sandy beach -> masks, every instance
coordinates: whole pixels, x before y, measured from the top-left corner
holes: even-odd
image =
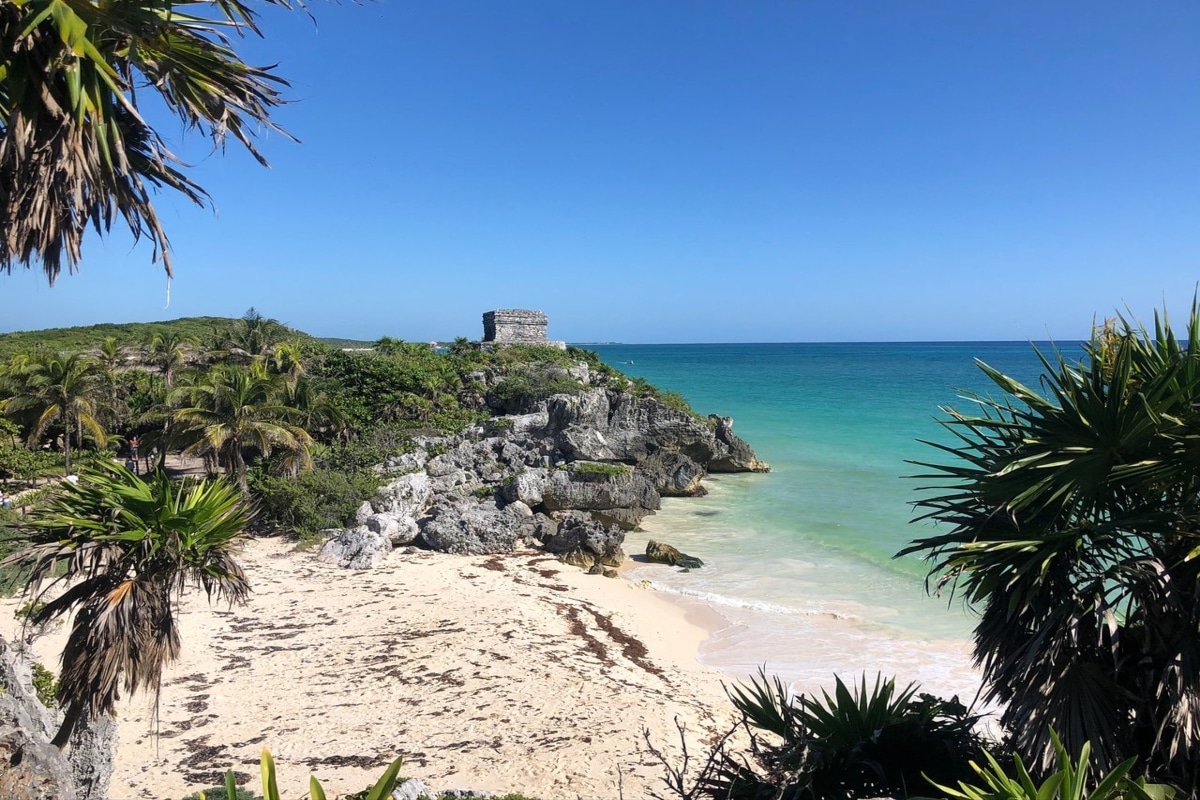
[[[250,541],[242,557],[255,592],[246,606],[209,608],[201,591],[188,592],[182,616],[184,657],[165,674],[157,736],[153,733],[152,697],[127,699],[119,715],[120,742],[111,793],[113,800],[173,800],[218,782],[225,768],[244,774],[257,792],[259,752],[268,747],[276,760],[284,797],[304,797],[310,773],[317,775],[330,795],[363,790],[397,754],[405,758],[402,775],[422,778],[437,790],[464,788],[521,793],[540,799],[606,800],[645,797],[661,787],[662,769],[641,743],[644,728],[661,747],[676,748],[675,717],[684,723],[696,748],[732,718],[719,674],[696,663],[699,644],[722,622],[703,606],[683,606],[625,580],[589,576],[540,552],[497,557],[464,557],[422,551],[394,552],[382,568],[356,572],[322,564],[281,539]],[[39,659],[57,671],[64,630],[40,638],[33,649]],[[14,638],[16,599],[0,605],[5,637]]]

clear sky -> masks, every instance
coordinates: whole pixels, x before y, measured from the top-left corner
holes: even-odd
[[[316,335],[417,340],[479,337],[483,310],[514,307],[544,310],[554,338],[579,341],[672,342],[1033,339],[1086,337],[1091,320],[1125,306],[1145,318],[1164,303],[1181,319],[1200,278],[1200,2],[952,0],[368,0],[360,5],[312,2],[312,14],[268,12],[264,40],[243,43],[254,63],[279,63],[294,100],[277,118],[302,144],[271,134],[262,146],[273,167],[262,170],[232,144],[223,157],[172,123],[163,130],[216,200],[216,214],[163,195],[158,202],[174,247],[176,272],[167,309],[165,275],[126,235],[86,241],[82,271],[48,288],[39,271],[0,275],[0,331],[198,315],[238,316],[249,306]]]

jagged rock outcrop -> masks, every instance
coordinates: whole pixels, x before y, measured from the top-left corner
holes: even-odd
[[[423,514],[432,501],[434,495],[429,475],[423,472],[413,472],[399,477],[382,486],[371,500],[364,503],[357,513],[356,521],[371,532],[385,536],[393,546],[402,546],[413,542],[421,532],[416,520]]]
[[[618,525],[627,530],[633,530],[644,516],[660,508],[660,496],[650,481],[627,465],[576,461],[563,468],[549,471],[541,488],[542,504],[549,512],[573,510],[587,511],[600,522]]]
[[[620,566],[625,557],[622,547],[626,533],[616,525],[606,525],[581,512],[568,512],[562,516],[556,531],[543,540],[543,549],[557,555],[564,561],[584,569],[590,569],[598,565],[612,567]]]
[[[501,508],[493,502],[478,503],[474,502],[460,503],[443,497],[436,502],[429,515],[421,522],[421,539],[432,549],[444,552],[474,555],[511,553],[527,540],[535,537],[537,522],[512,505]]]
[[[602,371],[594,372],[582,361],[575,366],[541,365],[544,376],[581,388],[534,402],[529,412],[493,418],[453,436],[418,439],[415,452],[392,459],[380,468],[384,473],[400,473],[359,510],[357,529],[331,537],[321,555],[335,563],[370,565],[387,553],[382,541],[398,546],[412,542],[448,552],[477,554],[506,553],[533,543],[586,567],[616,566],[624,531],[636,529],[645,516],[660,508],[661,496],[695,496],[705,494],[701,481],[709,472],[767,471],[747,444],[733,433],[731,419],[713,416],[705,420],[653,397],[626,391]],[[481,395],[488,395],[512,374],[489,368],[471,376]]]
[[[709,463],[708,468],[710,472],[770,472],[770,465],[760,461],[746,442],[733,433],[733,418],[710,415],[709,420],[713,422],[715,439],[723,446]]]
[[[646,552],[647,559],[652,562],[677,566],[687,569],[696,569],[703,566],[703,561],[698,558],[682,553],[673,546],[651,540],[647,543]]]
[[[367,569],[378,565],[394,547],[386,534],[374,531],[364,525],[348,530],[328,530],[329,537],[323,545],[318,554],[318,561],[352,569]]]
[[[638,464],[638,470],[654,483],[656,491],[663,497],[696,497],[703,496],[708,492],[701,483],[707,472],[704,467],[682,453],[674,451],[660,451],[650,455]]]
[[[37,699],[31,684],[28,663],[11,650],[7,642],[0,637],[0,701],[0,797],[10,800],[79,800],[71,764],[62,752],[49,743],[57,726],[55,718]]]

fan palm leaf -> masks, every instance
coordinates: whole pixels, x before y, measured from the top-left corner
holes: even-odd
[[[951,529],[917,540],[901,553],[921,553],[932,562],[929,585],[960,594],[981,613],[975,634],[975,650],[991,699],[1007,704],[1003,720],[1015,734],[1017,746],[1035,768],[1049,770],[1057,756],[1048,731],[1056,728],[1073,752],[1090,740],[1100,765],[1114,768],[1128,753],[1139,753],[1142,768],[1164,770],[1185,782],[1195,782],[1200,751],[1200,564],[1195,556],[1200,539],[1200,308],[1194,302],[1187,341],[1177,339],[1164,315],[1156,317],[1153,332],[1122,319],[1097,332],[1079,363],[1070,363],[1061,353],[1039,354],[1045,369],[1040,393],[987,366],[980,365],[1003,399],[973,396],[974,414],[947,409],[953,443],[934,446],[951,460],[918,464],[928,469],[917,518],[938,521]]]
[[[177,658],[181,649],[176,607],[179,598],[188,587],[202,588],[210,600],[244,603],[249,591],[247,579],[235,556],[251,516],[236,488],[223,481],[177,484],[161,473],[147,483],[115,463],[99,471],[83,472],[79,484],[64,483],[48,505],[36,509],[18,531],[18,550],[4,562],[28,571],[27,593],[40,605],[30,621],[36,625],[75,612],[64,651],[57,695],[66,717],[54,743],[63,746],[80,718],[113,713],[122,692],[151,691],[157,699],[163,668]]]

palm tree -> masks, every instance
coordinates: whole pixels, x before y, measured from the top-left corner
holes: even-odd
[[[283,402],[282,381],[260,369],[249,369],[232,365],[218,365],[199,383],[189,391],[190,404],[179,408],[174,414],[182,429],[180,438],[192,438],[184,452],[213,454],[229,475],[234,476],[243,493],[248,493],[246,456],[253,449],[267,457],[275,446],[292,453],[304,467],[309,463],[308,450],[313,440],[300,424],[300,412]]]
[[[160,0],[99,3],[82,0],[30,0],[0,3],[0,232],[0,270],[11,272],[13,266],[39,264],[52,284],[64,266],[71,272],[79,265],[83,235],[90,225],[103,234],[122,218],[136,239],[147,235],[169,276],[171,268],[168,239],[150,199],[151,188],[169,187],[201,206],[209,199],[203,189],[181,171],[181,164],[140,112],[148,97],[220,147],[230,134],[265,164],[252,139],[257,129],[274,129],[269,112],[282,101],[277,88],[287,84],[268,69],[246,65],[232,48],[227,32],[258,31],[254,9],[244,0],[217,0],[186,3]],[[286,7],[289,0],[265,0]]]
[[[243,316],[234,322],[227,335],[226,350],[231,357],[246,364],[261,358],[269,358],[274,355],[276,347],[289,332],[286,326],[273,319],[267,318],[251,306]]]
[[[107,436],[101,424],[102,411],[99,399],[104,396],[103,378],[97,362],[82,355],[38,354],[27,362],[19,373],[9,375],[17,381],[12,396],[0,402],[0,413],[11,415],[31,411],[35,416],[28,438],[31,447],[35,446],[50,425],[56,422],[62,426],[66,471],[71,472],[72,437],[82,446],[84,430],[88,431],[101,446],[105,443]]]
[[[1136,753],[1140,767],[1196,791],[1200,766],[1200,308],[1194,300],[1186,343],[1177,339],[1164,316],[1156,316],[1154,333],[1122,320],[1093,336],[1080,363],[1070,363],[1060,354],[1043,357],[1043,394],[981,364],[1004,398],[972,397],[979,411],[968,415],[947,408],[954,445],[933,445],[952,459],[932,464],[933,492],[916,503],[923,517],[950,525],[951,531],[917,540],[902,553],[922,553],[933,562],[931,581],[958,592],[981,613],[975,633],[975,658],[983,669],[989,698],[1006,705],[1002,718],[1021,752],[1048,769],[1055,750],[1048,730],[1055,729],[1074,753],[1088,740],[1107,768]]]
[[[37,609],[29,621],[36,625],[74,613],[63,655],[57,695],[65,719],[53,742],[61,749],[82,719],[112,714],[122,691],[152,690],[157,698],[164,667],[177,659],[181,649],[176,605],[187,586],[202,588],[209,597],[241,604],[249,594],[249,583],[234,556],[251,516],[235,487],[223,480],[193,483],[173,483],[161,472],[148,483],[118,465],[110,464],[102,471],[84,472],[77,486],[64,482],[50,504],[35,509],[19,531],[17,542],[21,549],[3,562],[29,571],[27,590]]]
[[[176,376],[179,370],[186,366],[189,348],[195,341],[173,330],[166,330],[153,334],[145,347],[145,358],[162,373],[165,388],[168,392],[173,388]]]

